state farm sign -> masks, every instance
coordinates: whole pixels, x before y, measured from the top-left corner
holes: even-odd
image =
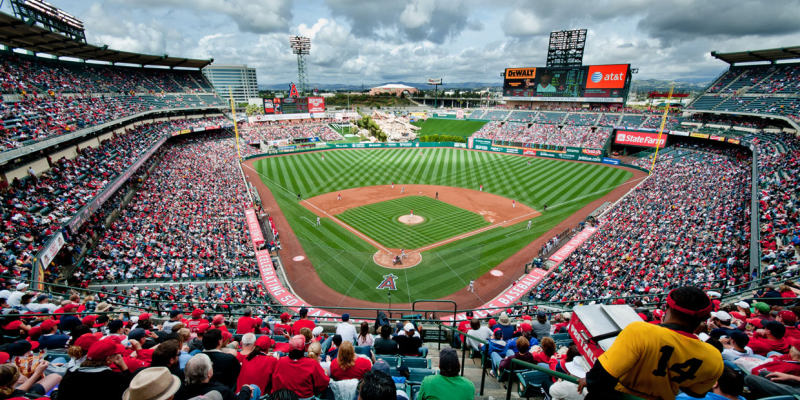
[[[621,130],[616,133],[615,144],[645,147],[654,147],[663,148],[666,142],[667,136],[666,134],[661,135],[660,140],[658,133],[643,132],[637,131],[629,131]]]

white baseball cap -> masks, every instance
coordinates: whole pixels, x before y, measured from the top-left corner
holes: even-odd
[[[736,303],[735,302],[735,306],[747,309],[751,308],[750,307],[750,306],[747,302],[743,301],[740,301]]]
[[[28,288],[28,284],[26,283],[20,283],[16,285],[16,289],[17,291],[21,291],[26,289]]]
[[[716,312],[712,312],[710,313],[712,317],[716,318],[722,321],[729,321],[733,318],[731,316],[728,312],[720,310],[722,311]]]
[[[404,325],[404,331],[408,332],[411,331],[415,330],[415,328],[413,324],[409,322]]]

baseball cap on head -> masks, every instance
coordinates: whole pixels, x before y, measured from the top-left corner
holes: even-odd
[[[295,335],[289,339],[289,344],[291,349],[294,350],[304,350],[305,346],[305,337],[301,335]]]
[[[341,320],[347,322],[345,321],[349,321],[350,317],[351,316],[347,313],[343,313],[341,317]]]
[[[732,317],[731,316],[728,312],[724,311],[720,311],[716,312],[712,312],[710,313],[712,317],[726,322],[731,321]]]
[[[409,322],[404,325],[404,331],[408,332],[416,330],[413,324]]]
[[[104,360],[108,357],[118,354],[123,354],[125,350],[123,346],[112,340],[100,340],[90,346],[87,355],[87,359],[95,361]]]
[[[757,302],[753,304],[753,308],[757,311],[765,314],[770,312],[770,306],[767,304],[763,302]]]
[[[795,325],[797,322],[797,317],[795,313],[789,310],[782,310],[784,311],[780,311],[778,315],[781,317],[782,321],[785,325]]]
[[[747,302],[743,301],[739,301],[734,304],[735,306],[746,309],[750,309],[750,305]]]

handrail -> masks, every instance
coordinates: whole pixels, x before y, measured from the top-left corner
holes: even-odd
[[[487,364],[491,362],[489,354],[489,342],[481,338],[476,337],[460,331],[454,326],[445,325],[444,320],[437,324],[439,325],[440,332],[442,327],[452,331],[455,339],[457,333],[458,334],[477,341],[484,344],[483,349],[481,352],[481,366],[482,372],[481,376],[480,391],[479,393],[482,397],[484,393]],[[464,369],[467,351],[472,351],[471,347],[467,346],[466,339],[461,346],[462,355],[461,364],[461,376],[464,376]]]
[[[527,369],[532,369],[546,374],[552,377],[558,378],[578,385],[578,378],[574,376],[549,369],[545,367],[527,362],[512,357],[511,363],[524,367]],[[513,384],[513,380],[515,375],[513,370],[509,372],[509,380],[507,388],[507,393],[506,400],[510,399],[511,391]],[[625,393],[622,393],[622,397],[620,398],[634,400],[641,400],[639,397]]]

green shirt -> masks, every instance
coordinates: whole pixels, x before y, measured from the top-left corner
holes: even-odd
[[[418,400],[459,399],[473,399],[475,395],[475,388],[473,383],[469,380],[461,376],[447,377],[440,375],[432,375],[424,378],[422,382],[420,390],[418,394]]]

